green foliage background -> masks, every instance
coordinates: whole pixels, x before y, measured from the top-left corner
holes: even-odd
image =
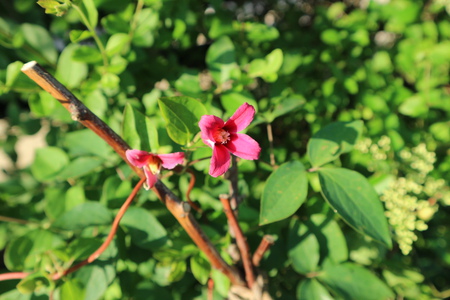
[[[141,193],[135,207],[127,212],[115,241],[97,262],[71,275],[68,280],[54,284],[45,274],[89,256],[108,232],[113,214],[132,190],[132,172],[104,142],[72,120],[69,114],[50,96],[19,71],[25,61],[37,60],[134,148],[163,153],[179,150],[194,137],[196,126],[182,119],[185,135],[175,135],[166,125],[172,119],[159,110],[177,95],[198,98],[210,114],[228,117],[245,101],[257,107],[257,118],[248,130],[264,149],[260,161],[243,161],[239,164],[241,193],[247,196],[240,210],[240,221],[254,251],[263,234],[272,234],[278,239],[260,266],[267,274],[271,296],[282,299],[357,299],[372,294],[375,300],[396,297],[410,299],[437,299],[449,297],[450,285],[447,279],[450,272],[449,193],[450,99],[449,78],[450,56],[450,4],[442,0],[340,1],[234,1],[94,0],[74,1],[76,7],[59,1],[39,1],[46,11],[32,0],[0,2],[0,104],[2,163],[0,187],[0,215],[23,220],[27,223],[0,222],[0,249],[4,258],[0,263],[0,271],[37,271],[35,278],[16,287],[17,281],[0,281],[0,299],[38,299],[54,288],[61,299],[150,299],[205,299],[209,264],[153,193]],[[390,250],[356,232],[334,215],[325,198],[334,209],[349,202],[334,203],[332,192],[320,194],[321,186],[343,179],[329,171],[307,172],[303,169],[332,163],[335,167],[355,170],[367,177],[384,202],[387,213],[397,198],[420,221],[405,229],[388,216],[395,246]],[[259,227],[259,220],[261,200],[271,196],[266,184],[281,184],[271,163],[270,152],[285,174],[308,177],[310,188],[306,199],[296,199],[294,217],[268,215],[282,221]],[[209,213],[200,220],[209,236],[224,252],[230,241],[217,195],[227,191],[227,182],[207,176],[208,160],[194,165],[199,178],[191,196]],[[37,150],[32,164],[20,165],[17,145],[23,137],[40,132],[48,145]],[[323,135],[335,136],[341,152],[317,155]],[[297,239],[307,232],[314,232],[330,218],[322,232],[333,251],[323,254],[319,238]],[[164,182],[183,197],[189,176],[173,176]],[[350,124],[369,141],[354,148],[355,141],[348,142],[344,124]],[[227,282],[214,272],[217,298],[226,295]],[[207,147],[192,152],[192,161],[211,154]],[[400,248],[406,237],[415,240],[410,252]],[[401,186],[404,177],[406,193],[392,196],[392,190]],[[267,136],[267,123],[273,129],[273,151]],[[344,275],[359,279],[336,285]],[[346,169],[347,179],[360,180],[357,174]],[[327,131],[325,126],[336,121],[357,123],[336,123]],[[371,211],[362,211],[361,216],[370,218]],[[32,286],[39,281],[43,288]],[[352,227],[359,227],[346,219]]]

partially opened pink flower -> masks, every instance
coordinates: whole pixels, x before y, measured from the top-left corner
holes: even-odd
[[[220,118],[213,115],[204,115],[199,122],[199,126],[201,130],[201,137],[204,143],[213,149],[209,173],[212,177],[217,177],[223,174],[229,169],[230,163],[230,153],[244,159],[253,160],[258,159],[261,149],[258,143],[248,135],[236,133],[246,128],[250,124],[254,117],[255,113],[255,108],[247,103],[243,103],[226,123]]]
[[[184,152],[179,152],[167,154],[153,154],[145,151],[132,149],[134,150],[126,150],[126,156],[129,162],[136,167],[143,168],[146,178],[146,184],[144,184],[144,188],[148,190],[148,189],[152,188],[158,179],[158,175],[162,166],[166,169],[172,169],[178,164],[182,164],[184,159]]]

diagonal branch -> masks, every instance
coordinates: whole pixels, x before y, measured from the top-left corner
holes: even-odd
[[[29,77],[59,101],[71,114],[73,120],[78,121],[91,130],[108,143],[123,160],[128,163],[133,170],[141,178],[145,177],[143,170],[131,165],[127,160],[124,152],[130,148],[124,140],[118,135],[107,125],[94,114],[65,87],[60,83],[50,74],[38,64],[34,61],[26,63],[21,70]],[[189,212],[190,206],[183,202],[176,196],[159,180],[152,189],[197,245],[207,256],[212,266],[226,275],[234,285],[244,285],[243,281],[236,269],[232,267],[224,261],[215,247],[201,229],[199,225]]]

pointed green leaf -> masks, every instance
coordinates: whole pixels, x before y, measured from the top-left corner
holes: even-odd
[[[60,294],[61,299],[72,300],[84,299],[85,292],[84,288],[80,282],[76,279],[66,279],[62,285],[61,287]]]
[[[49,180],[54,179],[61,170],[69,163],[69,159],[66,153],[62,150],[56,147],[37,148],[35,159],[31,167],[32,174],[37,180],[41,181],[45,181]]]
[[[90,31],[84,30],[71,30],[69,34],[70,41],[73,43],[77,43],[81,41],[89,38],[92,37],[92,33]]]
[[[267,224],[284,219],[292,215],[301,205],[305,201],[307,192],[307,182],[306,171],[302,163],[298,161],[291,161],[282,165],[269,176],[264,189],[261,202],[261,209],[259,223],[262,225]]]
[[[125,106],[123,125],[122,127],[124,140],[129,144],[132,149],[137,149],[156,153],[159,147],[158,134],[156,126],[154,122],[149,118],[137,110],[129,103]]]
[[[209,263],[203,256],[199,254],[199,255],[192,256],[190,260],[190,266],[193,276],[203,285],[205,285],[210,277],[211,267]]]
[[[127,228],[131,236],[133,243],[142,248],[151,250],[155,250],[165,245],[169,240],[165,229],[155,217],[151,213],[144,209],[139,207],[130,207],[121,220],[121,225]]]
[[[206,62],[213,78],[217,83],[221,84],[230,79],[232,69],[236,68],[235,48],[233,43],[231,39],[227,36],[222,36],[213,43],[209,48],[206,57]]]
[[[301,223],[297,220],[294,220],[289,231],[288,242],[288,255],[293,265],[294,270],[301,274],[307,274],[316,270],[320,259],[320,254],[319,243],[315,235],[305,224]]]
[[[342,154],[349,152],[352,150],[363,129],[363,121],[354,121],[352,122],[336,122],[326,126],[316,133],[313,136],[310,140],[307,147],[307,151],[311,164],[315,167],[317,167],[334,160]]]
[[[88,72],[88,68],[87,64],[73,60],[72,56],[74,52],[78,47],[77,45],[69,44],[63,51],[59,57],[57,67],[56,73],[55,77],[63,84],[69,88],[79,87],[79,86],[84,79],[86,79]]]
[[[80,230],[90,226],[106,225],[110,224],[112,220],[112,216],[110,211],[106,207],[101,204],[97,202],[89,201],[76,206],[71,210],[66,212],[57,219],[52,225],[52,227],[67,230]]]
[[[58,54],[54,43],[52,38],[47,30],[43,27],[33,24],[25,23],[21,25],[21,31],[25,40],[33,49],[33,53],[38,53],[35,57],[30,57],[27,59],[35,59],[37,62],[45,64],[51,63],[52,64],[56,63],[56,61]]]
[[[332,300],[334,299],[323,285],[314,278],[306,278],[300,282],[300,283],[297,287],[297,300]]]
[[[387,220],[384,215],[384,210],[376,192],[365,177],[354,171],[341,168],[331,169],[333,168],[321,168],[318,172],[323,195],[328,202],[339,215],[351,226],[356,230],[371,237],[387,246],[389,248],[393,247],[389,232]]]
[[[201,116],[207,113],[203,104],[194,98],[186,97],[162,97],[158,102],[162,115],[167,125],[167,131],[170,138],[175,142],[181,145],[186,145],[190,140],[192,135],[199,131],[198,122],[200,120]]]
[[[381,300],[394,299],[394,294],[386,284],[368,270],[358,265],[351,263],[345,263],[338,265],[330,265],[323,270],[317,278],[322,281],[343,299],[353,300],[358,300],[362,299],[369,300]]]
[[[54,289],[55,284],[53,280],[51,280],[47,274],[43,272],[36,272],[38,273],[33,273],[29,275],[23,279],[18,283],[17,288],[22,294],[31,294],[35,291],[37,294]]]
[[[90,27],[94,29],[97,25],[98,19],[98,13],[97,9],[93,0],[83,0],[80,4],[80,8],[82,12],[85,16],[89,24],[84,24],[88,27]],[[83,18],[80,19],[84,22]]]

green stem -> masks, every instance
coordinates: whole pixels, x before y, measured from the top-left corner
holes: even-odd
[[[100,51],[103,60],[103,64],[106,69],[109,66],[108,59],[106,52],[106,50],[95,30],[91,25],[85,14],[83,12],[79,6],[72,4],[72,6],[79,14],[82,21],[92,35]],[[107,70],[102,71],[105,73],[106,71]]]
[[[136,7],[135,13],[131,22],[129,34],[128,34],[130,38],[129,43],[131,43],[131,41],[134,35],[137,25],[139,15],[143,8],[144,4],[144,0],[138,0]]]

